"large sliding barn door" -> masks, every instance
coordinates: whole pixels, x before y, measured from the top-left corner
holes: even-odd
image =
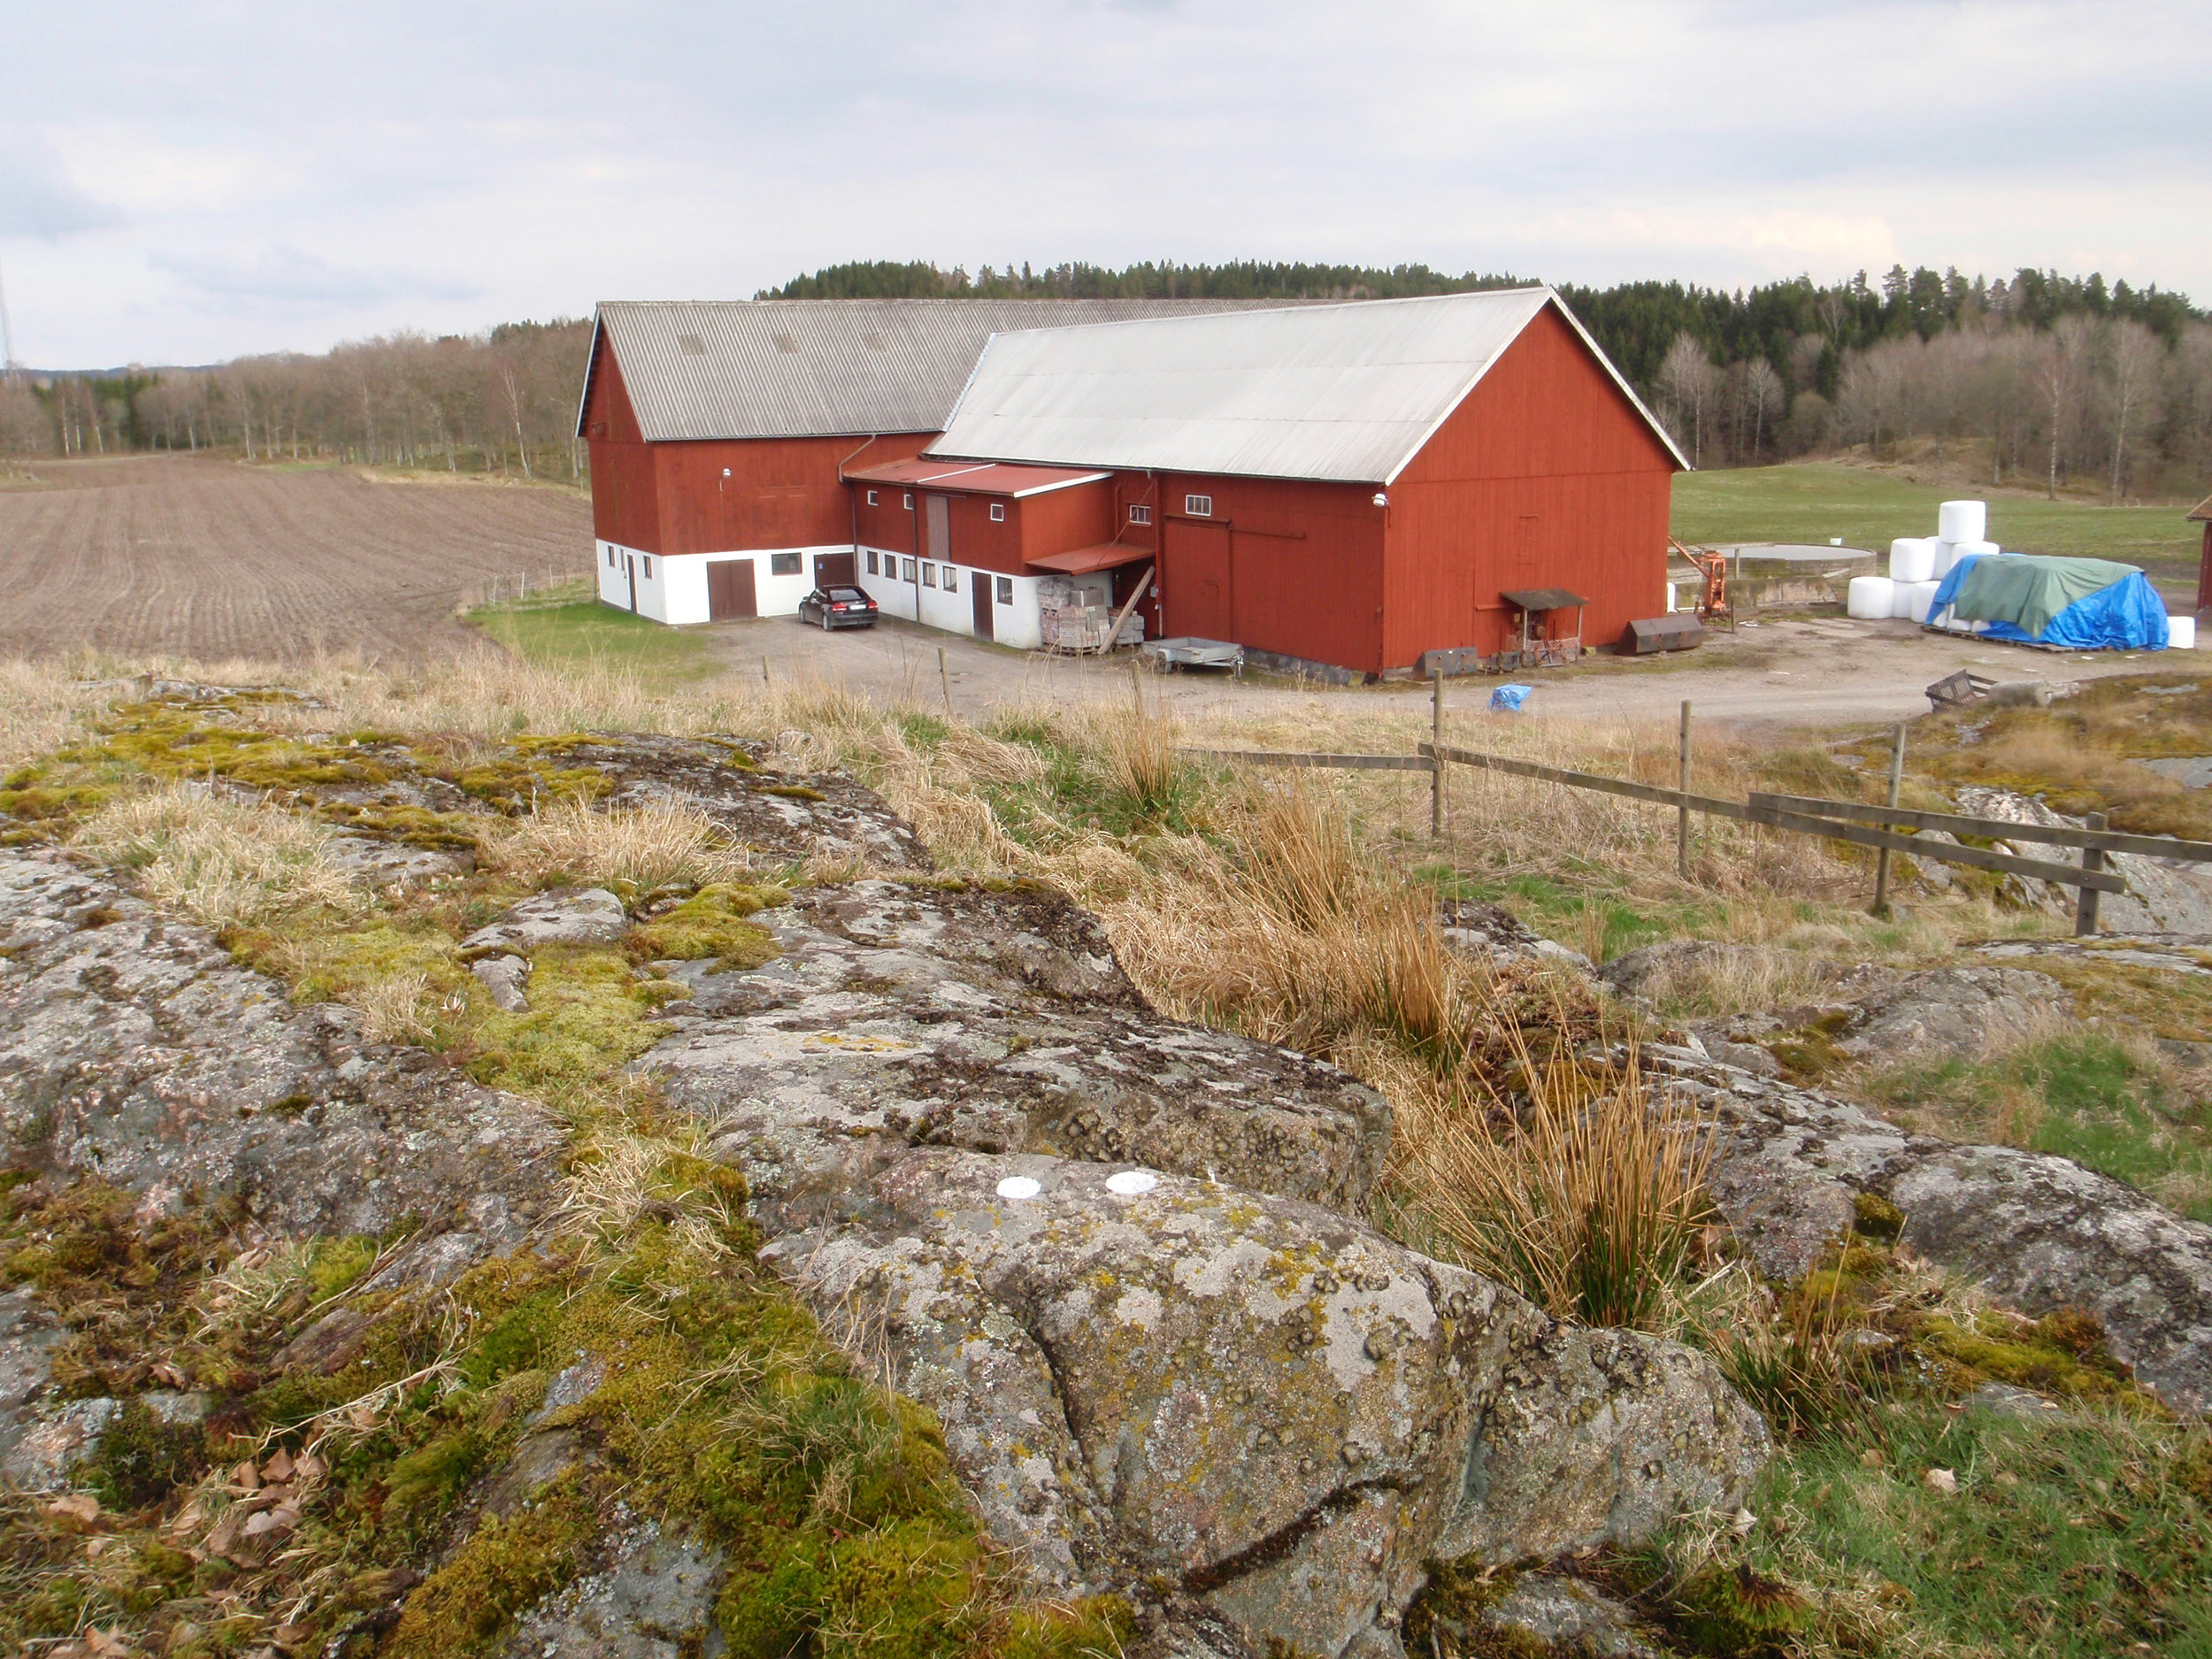
[[[1235,641],[1230,527],[1171,518],[1165,526],[1164,567],[1161,581],[1164,631],[1175,635]]]

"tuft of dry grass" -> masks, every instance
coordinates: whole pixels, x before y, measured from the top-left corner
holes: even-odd
[[[1419,1113],[1401,1118],[1392,1183],[1425,1224],[1466,1266],[1513,1286],[1554,1315],[1598,1325],[1648,1325],[1691,1261],[1711,1212],[1703,1186],[1712,1153],[1712,1127],[1670,1094],[1647,1087],[1632,1043],[1615,1058],[1593,1064],[1560,1052],[1539,1063],[1516,1032],[1521,1098],[1509,1101],[1483,1078],[1473,1098],[1435,1098]]]
[[[489,843],[489,862],[501,870],[534,881],[565,878],[644,892],[665,886],[744,880],[750,873],[750,858],[712,818],[693,806],[657,803],[633,809],[597,811],[580,802],[565,802],[545,807],[518,822],[511,832]]]
[[[73,844],[105,864],[135,872],[141,890],[151,902],[182,910],[218,931],[320,909],[352,915],[365,907],[367,897],[349,874],[328,858],[329,833],[309,819],[257,803],[241,802],[188,781],[116,797],[85,823]]]
[[[405,970],[370,981],[355,989],[349,999],[361,1014],[363,1037],[372,1043],[419,1043],[427,1041],[434,1036],[436,1010],[430,976],[423,970]]]

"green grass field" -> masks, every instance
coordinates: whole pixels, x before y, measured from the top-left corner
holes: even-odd
[[[1949,498],[1981,498],[1989,502],[1989,537],[2010,550],[2107,558],[2140,565],[2158,577],[2193,577],[2200,547],[2200,526],[2186,522],[2182,506],[2117,508],[1966,487],[1914,482],[1867,469],[1828,462],[1692,472],[1675,480],[1671,530],[1692,545],[1750,541],[1824,543],[1840,535],[1847,545],[1886,552],[1892,538],[1935,534],[1939,503]]]
[[[470,611],[468,619],[527,662],[566,667],[596,663],[633,672],[657,687],[713,672],[705,641],[695,633],[668,626],[598,603],[588,580],[564,584],[522,601],[504,601]]]

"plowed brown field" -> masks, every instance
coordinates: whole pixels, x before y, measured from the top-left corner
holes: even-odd
[[[293,658],[342,652],[388,662],[449,655],[474,637],[452,616],[457,600],[495,580],[588,572],[593,548],[589,504],[580,496],[547,488],[373,481],[342,469],[285,471],[206,457],[146,457],[35,465],[38,484],[0,487],[0,655],[55,655],[87,646],[117,652]]]

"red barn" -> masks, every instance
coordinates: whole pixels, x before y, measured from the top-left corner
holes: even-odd
[[[1113,573],[1116,602],[1150,584],[1153,630],[1238,642],[1265,658],[1371,675],[1415,668],[1428,651],[1466,651],[1486,658],[1519,648],[1523,627],[1610,642],[1632,618],[1663,613],[1671,475],[1687,463],[1555,293],[1535,288],[1056,328],[993,337],[942,436],[926,448],[922,464],[945,464],[943,493],[959,488],[951,463],[992,464],[1010,498],[1011,463],[1077,476],[1056,544],[1026,534],[1018,551],[1027,574],[1079,570]],[[1013,555],[952,533],[940,557],[996,571]],[[1527,615],[1508,595],[1547,588],[1587,602]],[[880,547],[903,558],[927,540],[895,523]]]
[[[849,579],[855,568],[856,527],[842,469],[914,456],[940,431],[994,332],[1224,310],[1233,303],[1136,300],[1006,301],[923,300],[603,303],[598,308],[577,426],[589,450],[601,599],[668,624],[790,613],[817,580]]]

